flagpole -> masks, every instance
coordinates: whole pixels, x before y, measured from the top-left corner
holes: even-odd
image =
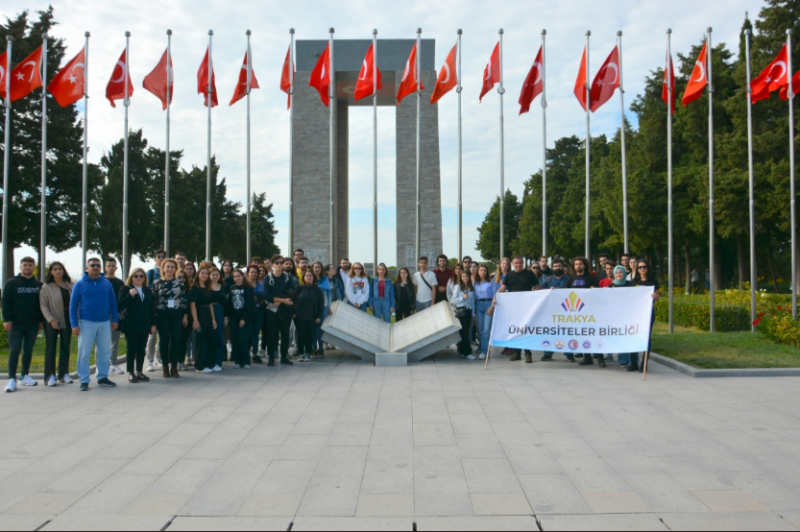
[[[751,332],[756,332],[756,325],[752,323],[757,319],[756,314],[756,286],[757,282],[756,271],[755,224],[754,205],[754,183],[752,113],[752,96],[750,54],[750,40],[751,32],[749,28],[745,30],[746,64],[747,98],[748,153],[749,193],[749,222],[750,244],[750,286],[751,308]]]
[[[289,93],[290,133],[289,152],[289,172],[290,176],[289,183],[289,193],[290,197],[289,214],[289,227],[288,231],[289,243],[289,251],[293,251],[293,194],[294,190],[293,183],[293,124],[294,102],[293,94],[294,90],[294,28],[290,28],[290,47],[289,70],[289,84],[290,82]]]
[[[84,105],[83,134],[83,153],[82,176],[82,201],[81,224],[81,231],[82,265],[86,265],[88,242],[88,165],[87,161],[88,143],[88,79],[89,51],[89,42],[90,32],[86,31],[85,36],[84,59],[84,89],[83,93]]]
[[[415,232],[415,260],[418,261],[421,255],[421,226],[420,217],[421,213],[420,196],[421,162],[420,160],[421,142],[421,124],[420,120],[421,112],[421,71],[420,67],[421,47],[421,28],[417,28],[417,46],[415,60],[415,68],[417,84],[417,102],[416,137],[416,194],[415,219],[416,223]]]
[[[246,259],[249,263],[252,257],[251,248],[251,131],[250,108],[251,77],[252,67],[250,42],[251,30],[246,30],[247,42],[247,76],[246,81],[247,85],[246,98],[247,107],[246,118],[246,179],[247,183],[246,222]]]
[[[499,205],[500,209],[500,237],[499,241],[500,253],[499,257],[501,258],[505,255],[504,236],[504,127],[503,104],[503,96],[505,91],[503,85],[503,43],[502,45],[504,31],[501,27],[498,32],[499,36],[499,64],[500,68],[499,85],[498,89],[500,106],[499,120],[500,130],[500,201]]]
[[[712,73],[712,54],[711,35],[712,29],[710,26],[707,30],[707,66],[709,122],[708,148],[709,154],[709,258],[710,302],[710,332],[715,332],[715,285],[716,277],[715,273],[714,224],[714,178],[713,151],[714,147],[713,138],[713,96]]]
[[[586,57],[585,74],[586,80],[585,84],[586,98],[586,131],[585,154],[585,252],[585,257],[590,260],[590,162],[590,86],[589,49],[589,44],[591,32],[587,30],[586,35]]]
[[[458,253],[457,262],[461,262],[463,255],[463,250],[462,246],[463,240],[463,224],[462,201],[462,98],[461,75],[461,43],[462,29],[457,29],[457,51],[458,55],[457,74],[457,86],[456,91],[458,95]]]
[[[126,30],[125,35],[126,37],[124,79],[124,106],[125,110],[124,121],[124,146],[123,169],[123,218],[122,267],[122,278],[127,279],[129,242],[128,237],[128,215],[129,207],[128,203],[129,173],[129,129],[128,114],[130,101],[128,92],[130,59],[129,54],[129,40],[131,33]]]
[[[41,73],[42,81],[42,134],[41,157],[41,184],[40,209],[41,213],[40,222],[40,246],[39,269],[39,277],[40,281],[44,281],[45,277],[46,261],[46,241],[47,201],[46,188],[47,184],[46,173],[47,169],[46,165],[47,143],[47,55],[48,34],[43,34]],[[6,76],[10,75],[9,71]]]
[[[547,105],[546,96],[546,52],[545,47],[546,33],[546,29],[542,29],[541,33],[542,45],[542,95],[541,104],[543,113],[542,118],[542,151],[543,155],[542,174],[542,255],[547,256],[547,192],[546,188],[547,172],[547,160],[546,145],[547,141],[546,112]]]
[[[2,283],[3,281],[3,287],[9,278],[9,265],[13,266],[13,257],[9,261],[9,253],[13,253],[9,244],[8,235],[9,196],[10,144],[10,117],[11,111],[10,88],[10,76],[12,61],[12,48],[13,36],[7,36],[7,58],[5,74],[5,102],[4,149],[3,206],[2,231],[3,265]]]
[[[671,49],[671,29],[667,29],[667,61],[666,68],[668,98],[667,107],[667,163],[668,169],[667,173],[668,183],[668,263],[669,333],[674,334],[674,274],[673,209],[672,188],[673,190],[672,159],[672,126],[673,94],[672,66]]]
[[[165,210],[164,215],[165,219],[164,224],[164,247],[167,256],[170,256],[170,226],[169,222],[170,198],[169,192],[170,190],[170,101],[170,91],[172,78],[171,59],[171,42],[172,30],[168,28],[167,33],[168,39],[166,73],[167,74],[166,91],[166,146],[165,169]]]
[[[793,319],[796,321],[798,317],[797,310],[797,293],[798,289],[797,272],[797,245],[796,236],[797,232],[796,221],[795,163],[794,138],[794,116],[793,103],[794,95],[792,75],[792,64],[791,55],[792,49],[791,30],[786,30],[787,38],[787,67],[788,89],[789,113],[789,123],[790,187],[791,201],[790,199],[791,241],[792,295],[792,311]]]
[[[336,141],[335,100],[336,94],[335,83],[334,60],[334,27],[329,28],[329,65],[330,69],[329,102],[329,110],[330,114],[329,118],[330,156],[330,172],[329,176],[330,198],[329,227],[330,249],[330,263],[336,264],[335,253],[336,249],[335,238],[335,185],[334,187],[336,165],[335,152]],[[291,253],[292,249],[288,251]]]
[[[619,63],[618,67],[621,120],[621,131],[622,183],[623,207],[624,250],[625,253],[629,253],[628,211],[627,188],[626,142],[625,133],[625,110],[624,97],[622,57],[622,31],[617,31],[617,43],[619,59]]]
[[[377,154],[377,93],[378,89],[377,72],[377,64],[378,60],[377,51],[377,29],[373,29],[373,34],[373,276],[377,277],[378,253],[378,177]]]
[[[205,237],[206,259],[210,262],[212,257],[211,248],[211,227],[212,205],[212,188],[211,165],[211,129],[212,121],[211,117],[212,101],[212,44],[213,30],[208,30],[209,41],[207,59],[207,85],[206,90],[207,120],[207,190],[206,213],[206,233]]]

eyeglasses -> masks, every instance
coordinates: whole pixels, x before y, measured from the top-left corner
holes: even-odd
[[[155,259],[164,259],[166,256],[162,254],[158,255],[156,255]]]
[[[644,269],[648,269],[648,266],[645,265],[641,265],[640,267],[639,265],[637,269],[641,270]]]
[[[273,263],[273,265],[280,266],[281,266],[285,263],[282,261],[277,261]]]
[[[94,263],[93,264],[89,264],[88,267],[94,269],[100,269],[102,265]]]
[[[531,269],[537,271],[541,269],[538,267],[534,267]]]
[[[135,274],[134,273],[133,278],[143,278],[146,276],[142,274]]]

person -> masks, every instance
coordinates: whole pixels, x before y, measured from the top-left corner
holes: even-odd
[[[418,260],[418,270],[413,277],[413,281],[415,288],[415,307],[417,312],[427,309],[436,303],[437,291],[432,287],[437,286],[437,279],[434,273],[428,270],[428,258],[424,256]]]
[[[69,319],[69,305],[73,283],[63,264],[57,261],[50,264],[46,280],[40,291],[39,300],[42,315],[44,319],[45,341],[45,357],[44,378],[47,386],[55,387],[58,381],[63,383],[72,382],[68,375],[71,344],[72,329]],[[56,371],[56,346],[60,342],[58,368]]]
[[[335,299],[332,288],[332,278],[325,274],[325,266],[319,261],[315,261],[309,268],[314,275],[316,283],[323,295],[323,308],[320,317],[320,321],[316,323],[315,334],[312,347],[312,356],[319,358],[324,358],[324,351],[325,345],[322,339],[323,333],[322,328],[322,323],[330,311],[330,307]]]
[[[397,272],[397,276],[394,283],[395,303],[395,316],[396,322],[401,320],[415,313],[416,300],[413,283],[409,269],[405,267],[401,267]]]
[[[252,256],[248,265],[253,265],[260,266],[262,262],[262,260],[260,256]]]
[[[293,251],[293,255],[294,263],[299,263],[301,256],[302,258],[305,254],[305,253],[303,249],[298,248]]]
[[[366,313],[370,297],[369,290],[369,280],[366,275],[363,265],[359,262],[355,262],[352,266],[348,280],[345,286],[345,293],[348,304]]]
[[[545,255],[541,255],[539,258],[539,263],[542,275],[548,276],[552,275],[552,269],[548,265],[548,257]]]
[[[598,283],[608,277],[605,266],[609,261],[609,257],[607,253],[600,253],[598,260],[599,266],[597,275]]]
[[[644,259],[640,259],[637,263],[637,278],[628,282],[626,286],[631,286],[635,287],[642,286],[649,286],[654,288],[652,296],[653,302],[653,306],[659,298],[659,293],[660,285],[654,274],[650,270],[650,266],[648,261]],[[650,350],[652,330],[655,318],[654,307],[650,317],[650,329],[648,337],[648,341],[647,352],[651,351]],[[635,371],[630,368],[638,365],[639,353],[632,353],[629,367],[629,371]]]
[[[568,274],[568,267],[567,263],[563,258],[557,257],[552,261],[552,274],[546,277],[544,282],[540,284],[540,289],[561,289],[566,288],[571,280]],[[541,361],[552,361],[553,351],[544,351]],[[574,363],[575,359],[573,353],[564,353],[567,360]]]
[[[193,285],[196,279],[197,271],[193,262],[191,261],[186,261],[183,266],[182,270],[186,275],[189,285]]]
[[[443,299],[450,300],[449,294],[447,291],[448,283],[454,276],[454,271],[448,267],[449,261],[445,254],[440,254],[437,258],[437,267],[433,270],[437,280],[437,293],[438,299],[442,300]]]
[[[146,274],[142,268],[135,268],[118,294],[118,303],[120,314],[120,322],[122,331],[125,335],[127,346],[127,369],[129,383],[149,382],[149,377],[145,376],[143,372],[146,345],[149,337],[155,333],[156,327],[156,308],[155,299],[148,285]]]
[[[473,320],[473,313],[475,306],[475,294],[470,276],[467,271],[462,271],[457,284],[452,293],[452,298],[449,302],[455,313],[456,318],[460,321],[461,327],[459,332],[461,340],[458,344],[458,353],[470,360],[475,360],[476,357],[472,354],[472,350],[469,336],[471,327]]]
[[[179,251],[177,251],[174,256],[174,258],[176,261],[178,265],[178,271],[179,271],[183,270],[187,260],[185,252]]]
[[[531,263],[530,269],[537,278],[540,285],[543,283],[547,276],[544,274],[542,272],[540,264],[535,261]]]
[[[471,257],[469,256],[464,256],[461,262],[463,266],[464,270],[469,271],[470,265],[472,261]]]
[[[19,355],[22,351],[22,370],[19,384],[26,386],[34,386],[38,384],[29,374],[32,358],[33,349],[38,333],[43,327],[43,318],[40,306],[40,292],[43,284],[34,277],[35,263],[34,259],[26,256],[20,261],[20,273],[6,282],[2,292],[2,312],[5,328],[8,334],[9,346],[9,381],[5,389],[6,392],[14,392],[17,388],[17,370],[19,363]]]
[[[233,267],[233,262],[227,259],[223,261],[221,267],[222,279],[222,283],[226,289],[230,287],[233,283],[232,275]]]
[[[348,258],[344,258],[340,260],[339,273],[341,279],[344,287],[347,282],[348,277],[349,279],[350,271],[352,266]]]
[[[539,283],[537,278],[530,269],[524,268],[524,258],[520,255],[515,255],[512,260],[513,271],[507,273],[503,281],[494,298],[494,305],[497,306],[498,302],[497,294],[508,292],[524,292],[533,291],[539,289]],[[521,360],[521,349],[514,349],[514,355],[508,360],[515,361]],[[525,363],[532,363],[532,351],[525,349]]]
[[[295,288],[290,276],[283,271],[284,261],[281,255],[276,255],[271,258],[272,270],[268,275],[265,284],[264,298],[267,304],[268,335],[268,366],[274,366],[280,338],[280,364],[285,365],[294,365],[288,357],[289,346],[291,342],[289,336],[291,319],[293,312],[293,302],[292,298]]]
[[[123,280],[116,277],[116,272],[118,267],[117,260],[113,257],[107,257],[105,260],[105,277],[112,285],[114,296],[118,297],[120,290],[125,284]],[[115,375],[124,375],[125,372],[118,365],[118,358],[120,339],[122,333],[120,329],[112,331],[111,340],[111,347],[110,374]]]
[[[461,272],[464,271],[461,264],[458,263],[453,266],[453,276],[448,280],[445,293],[448,301],[452,299],[452,292],[457,285],[459,281]]]
[[[611,288],[624,287],[628,286],[628,281],[626,280],[627,272],[622,264],[614,267],[611,277],[611,282],[608,286]],[[631,353],[618,353],[618,363],[622,366],[631,367],[630,360],[631,362]],[[638,370],[638,354],[637,356],[637,364],[635,365],[636,369],[630,371],[634,371]]]
[[[178,364],[182,356],[181,349],[181,339],[182,329],[188,327],[188,314],[189,310],[188,291],[185,285],[178,278],[178,262],[173,259],[165,259],[161,265],[161,277],[154,284],[152,289],[156,304],[156,323],[160,341],[160,349],[163,366],[163,378],[179,377],[178,370]]]
[[[207,268],[202,268],[197,272],[196,282],[192,284],[189,294],[189,303],[192,320],[192,327],[196,334],[195,339],[197,346],[197,356],[194,364],[195,372],[207,374],[211,373],[216,365],[218,346],[218,339],[217,330],[218,326],[212,305],[212,298],[210,272]]]
[[[708,291],[710,290],[710,272],[708,267],[706,267],[704,271],[704,282],[705,290]]]
[[[304,273],[308,270],[309,264],[308,258],[301,256],[298,261],[298,266],[296,271],[296,275],[299,281],[299,284],[304,284]]]
[[[93,257],[87,261],[86,272],[81,280],[74,285],[70,301],[70,322],[73,327],[72,331],[78,338],[78,353],[77,372],[80,379],[80,391],[88,391],[90,379],[90,358],[93,346],[97,343],[96,360],[96,377],[98,386],[112,387],[117,385],[108,378],[111,350],[111,333],[118,328],[118,316],[117,295],[113,293],[113,287],[101,272],[102,265],[99,258]]]
[[[599,287],[604,288],[610,286],[614,280],[614,271],[617,265],[613,261],[607,260],[604,264],[604,277],[598,283]]]
[[[691,293],[697,293],[699,290],[699,270],[695,267],[691,272]]]
[[[321,315],[324,308],[324,297],[322,292],[316,284],[315,276],[311,270],[306,269],[303,276],[302,283],[297,289],[294,298],[295,321],[298,332],[298,353],[300,357],[300,362],[310,362],[316,331],[316,325],[321,323]]]
[[[195,358],[196,332],[194,329],[194,320],[191,311],[191,304],[189,303],[187,314],[187,323],[182,326],[180,335],[179,352],[178,371],[186,371],[186,364],[190,366],[194,366]],[[177,279],[185,288],[188,302],[189,295],[193,286],[192,282],[189,280],[185,272],[181,270],[176,275]]]
[[[387,323],[391,323],[391,317],[395,310],[395,301],[394,286],[392,282],[388,277],[388,269],[384,263],[380,263],[377,268],[377,277],[373,278],[370,283],[368,305],[374,316]]]
[[[631,256],[629,260],[629,272],[627,276],[627,280],[634,280],[638,274],[637,269],[638,262],[637,257]]]
[[[234,283],[226,294],[225,319],[230,328],[233,347],[233,356],[236,369],[250,369],[250,357],[249,342],[251,330],[250,323],[253,317],[255,296],[253,288],[246,283],[244,273],[236,268],[233,273]]]
[[[331,306],[334,301],[345,301],[344,286],[342,278],[339,274],[338,268],[333,264],[329,264],[324,267],[331,287],[331,303],[324,312],[323,321],[327,315],[332,314]],[[334,346],[326,342],[323,342],[324,348],[327,349],[334,349]],[[324,350],[317,355],[321,358],[324,358]],[[318,329],[321,337],[322,333],[321,324],[319,324]]]
[[[262,284],[262,286],[267,273],[267,268],[262,265],[257,265],[258,269],[258,282]]]
[[[511,260],[507,257],[502,258],[497,267],[494,275],[495,291],[499,290],[508,273],[511,271]]]
[[[587,257],[577,257],[573,259],[573,268],[574,274],[566,288],[579,289],[590,289],[599,287],[596,277],[589,272],[590,265]],[[603,355],[593,355],[589,353],[583,353],[583,359],[578,365],[582,366],[593,365],[593,358],[597,358],[600,367],[607,367]]]
[[[217,339],[216,344],[216,354],[213,359],[215,364],[212,368],[213,373],[222,371],[222,365],[227,351],[225,343],[225,336],[224,321],[224,315],[225,293],[224,287],[221,283],[221,273],[218,268],[213,268],[210,273],[209,280],[209,287],[211,303],[211,307],[214,314],[214,321],[217,325],[215,330]]]
[[[299,279],[297,275],[297,271],[296,264],[292,258],[286,257],[284,260],[284,267],[283,271],[290,277],[292,282],[295,287],[300,284]]]
[[[620,264],[625,268],[626,272],[626,277],[630,270],[630,254],[628,253],[623,253],[621,257]]]
[[[488,352],[494,308],[493,301],[496,290],[495,285],[486,265],[481,263],[478,272],[478,277],[477,281],[474,285],[475,307],[475,312],[477,319],[477,328],[479,341],[478,352],[478,358],[485,359]]]
[[[254,310],[253,315],[249,322],[250,334],[249,338],[248,349],[252,349],[251,361],[258,364],[264,363],[259,355],[259,335],[264,319],[264,307],[263,302],[264,290],[263,283],[258,281],[259,269],[257,265],[250,265],[247,269],[247,283],[253,290],[253,298]]]
[[[156,367],[161,367],[160,350],[158,342],[158,338],[157,333],[152,335],[148,339],[146,354],[147,366],[147,372],[153,372]],[[147,271],[147,278],[148,286],[152,287],[155,281],[160,278],[160,272],[161,264],[168,254],[162,247],[155,252],[155,267]]]

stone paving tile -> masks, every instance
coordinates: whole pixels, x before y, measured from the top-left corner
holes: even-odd
[[[361,478],[352,476],[314,476],[309,483],[297,513],[298,516],[350,517],[355,516],[359,497]]]
[[[670,529],[662,523],[655,514],[623,514],[621,515],[546,515],[538,517],[542,531],[571,531],[575,530],[598,531],[665,531]]]
[[[422,517],[417,519],[417,530],[421,532],[432,531],[471,531],[492,532],[500,530],[519,532],[538,532],[539,529],[533,516],[510,516],[496,517],[476,516],[474,517]]]
[[[413,528],[413,520],[409,518],[354,517],[356,518],[328,517],[321,518],[313,517],[299,517],[294,520],[293,531],[406,531],[411,531]]]
[[[58,515],[64,512],[84,495],[83,493],[52,493],[34,493],[24,498],[6,510],[5,509],[4,514],[41,514]]]
[[[521,493],[521,489],[515,473],[507,459],[462,459],[462,464],[470,493],[478,493],[482,494],[497,493],[507,494],[512,493]]]
[[[520,491],[508,493],[470,493],[470,496],[474,514],[476,515],[498,516],[505,515],[532,515],[532,510],[524,494]]]
[[[369,493],[365,491],[362,483],[362,488],[359,497],[356,514],[357,517],[413,517],[415,514],[413,489],[400,493],[383,494],[381,493]]]
[[[578,514],[591,513],[591,509],[584,498],[566,474],[541,474],[539,475],[527,475],[518,477],[519,481],[530,504],[536,515],[553,514]]]
[[[417,516],[472,516],[473,512],[466,481],[463,476],[443,476],[430,474],[423,477],[416,476],[414,480],[415,510]]]
[[[741,512],[733,513],[716,513],[664,513],[658,515],[671,530],[684,530],[688,531],[701,530],[734,531],[785,530],[798,530],[792,524],[775,513],[767,512],[745,513]]]
[[[88,530],[133,531],[161,531],[169,522],[174,517],[170,515],[128,516],[117,516],[110,518],[106,515],[96,515],[90,513],[86,514],[69,514],[57,516],[40,530],[51,531],[73,531],[82,532]]]
[[[692,493],[706,505],[712,512],[756,512],[769,510],[766,506],[746,492],[739,490],[724,490],[720,491],[693,491]]]
[[[53,516],[49,515],[11,515],[5,514],[0,519],[0,531],[4,532],[9,531],[31,531],[40,529],[47,521],[52,519]]]
[[[629,492],[583,492],[582,494],[594,513],[599,514],[623,514],[650,513],[651,509],[647,505],[635,492],[627,491]]]
[[[183,517],[179,516],[174,519],[167,530],[173,531],[284,531],[288,529],[291,522],[290,518],[266,518],[244,517]]]

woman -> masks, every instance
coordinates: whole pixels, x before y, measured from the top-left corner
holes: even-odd
[[[217,347],[218,339],[216,331],[218,326],[212,307],[212,299],[210,287],[210,271],[206,268],[202,268],[197,272],[196,280],[189,293],[190,308],[192,319],[192,327],[195,334],[195,341],[197,345],[197,357],[195,363],[195,371],[199,373],[212,373],[217,357]]]
[[[331,283],[331,278],[325,274],[325,268],[321,261],[316,261],[311,264],[310,270],[314,275],[318,287],[321,291],[323,295],[323,308],[320,316],[320,320],[316,325],[316,333],[313,341],[312,350],[312,356],[319,358],[324,358],[324,343],[322,339],[323,333],[322,328],[322,323],[329,312],[330,307],[334,299],[333,291]]]
[[[226,289],[230,287],[233,283],[233,279],[232,275],[233,269],[233,262],[230,260],[224,260],[221,267],[222,273],[222,284]]]
[[[150,378],[144,375],[143,370],[146,348],[149,336],[155,334],[157,321],[156,314],[156,299],[147,284],[146,272],[141,268],[135,268],[118,294],[119,320],[122,331],[125,335],[127,346],[127,371],[129,375],[128,379],[130,383],[149,382]]]
[[[610,283],[608,286],[611,288],[624,287],[628,286],[628,282],[626,279],[627,273],[623,265],[619,265],[614,267],[613,271],[610,277]],[[631,372],[638,370],[638,355],[636,355],[637,359],[637,363],[633,365],[630,364],[632,353],[618,353],[618,362],[622,367],[627,366]],[[632,367],[635,369],[630,369]]]
[[[58,381],[62,383],[72,383],[69,373],[69,363],[71,343],[72,328],[69,317],[69,307],[71,292],[74,284],[62,263],[56,261],[50,265],[45,284],[41,287],[39,297],[40,308],[44,318],[45,340],[46,338],[44,378],[47,386],[55,387]],[[58,368],[56,372],[56,352],[57,342],[60,342]]]
[[[196,333],[194,327],[194,320],[189,308],[187,314],[187,324],[181,329],[180,348],[180,357],[179,370],[186,370],[186,365],[190,366],[194,366],[195,356],[195,341]],[[193,285],[191,281],[182,269],[177,275],[178,280],[183,284],[186,290],[188,299],[190,293]]]
[[[629,261],[630,273],[628,273],[626,279],[630,281],[637,279],[638,274],[637,270],[638,262],[637,258],[632,256]]]
[[[446,296],[449,302],[452,298],[452,292],[456,285],[457,286],[463,270],[463,267],[461,263],[456,263],[453,268],[453,275],[448,281],[446,288]]]
[[[247,280],[254,293],[254,311],[253,316],[250,322],[250,341],[249,346],[252,351],[252,361],[259,364],[264,363],[259,356],[259,335],[264,319],[265,306],[264,305],[264,286],[262,282],[259,282],[259,267],[255,265],[250,265],[247,269]]]
[[[394,287],[392,282],[388,277],[388,269],[384,263],[380,263],[377,268],[377,277],[372,279],[369,291],[369,300],[368,304],[373,315],[387,323],[391,323],[391,317],[395,310],[395,300]]]
[[[654,273],[650,271],[649,261],[645,259],[638,259],[636,266],[636,277],[628,282],[628,286],[632,286],[636,287],[643,286],[653,287],[654,290],[652,295],[653,305],[659,298],[659,293],[660,285],[655,277]],[[649,353],[650,350],[652,330],[654,323],[655,316],[654,309],[651,310],[650,329],[648,339],[648,343],[647,352]],[[632,366],[638,365],[638,353],[632,354]],[[629,368],[630,371],[634,371]]]
[[[511,270],[511,260],[507,257],[501,258],[501,260],[496,269],[494,276],[495,292],[497,292],[504,281],[506,276]],[[510,355],[514,353],[513,349],[509,348],[504,348],[501,353],[504,355]]]
[[[473,287],[477,280],[478,276],[479,263],[471,260],[469,267],[470,277],[472,285]],[[472,319],[474,320],[470,329],[470,339],[471,343],[477,346],[478,342],[476,320]],[[474,308],[473,310],[473,319],[475,315]]]
[[[211,357],[215,364],[211,371],[218,372],[222,371],[222,365],[226,355],[225,328],[219,325],[224,323],[225,288],[221,283],[221,273],[218,269],[214,268],[210,271],[209,284],[209,288],[211,299],[211,307],[214,314],[214,319],[217,324],[216,331],[216,339],[215,349],[211,352],[215,354]]]
[[[541,287],[544,282],[547,276],[543,272],[541,266],[538,261],[532,261],[530,268],[536,277]]]
[[[262,284],[262,286],[267,273],[267,269],[263,266],[258,266],[258,272],[259,270],[258,278],[258,282]]]
[[[250,369],[249,341],[251,329],[250,324],[253,317],[255,296],[254,291],[245,281],[244,273],[237,268],[233,273],[234,283],[226,293],[226,304],[225,321],[230,329],[235,365],[237,369]]]
[[[414,313],[416,300],[413,283],[408,268],[402,267],[398,270],[398,274],[394,284],[395,302],[395,313],[396,321],[400,321]]]
[[[284,257],[284,263],[283,272],[289,276],[293,289],[300,285],[300,282],[297,276],[297,271],[295,263],[291,257]],[[298,336],[294,319],[291,319],[290,324],[289,336],[291,339],[291,347],[296,347],[297,345]],[[290,352],[290,359],[292,356]]]
[[[196,278],[197,272],[196,268],[193,262],[187,261],[183,267],[183,272],[185,273],[190,285],[194,284]]]
[[[477,327],[479,342],[478,358],[485,359],[488,351],[494,308],[493,300],[496,292],[496,288],[488,268],[485,264],[480,264],[478,272],[478,281],[474,284],[475,302],[475,312],[477,315]]]
[[[294,298],[295,322],[298,333],[298,354],[300,354],[300,362],[310,362],[316,331],[316,324],[322,323],[321,317],[324,306],[324,295],[317,285],[314,273],[308,269],[303,276],[303,283],[297,287]]]
[[[332,264],[327,264],[324,268],[329,284],[331,288],[330,292],[331,300],[326,306],[323,317],[324,322],[325,317],[331,313],[331,306],[334,301],[344,301],[346,300],[343,280],[336,266]],[[334,346],[324,341],[324,349],[334,349]],[[324,359],[324,351],[319,351],[319,356]],[[322,324],[320,323],[318,328],[321,336],[321,328]]]
[[[473,320],[473,310],[475,306],[475,294],[470,276],[467,271],[462,271],[458,283],[453,291],[450,304],[461,324],[460,334],[461,340],[458,344],[458,352],[463,356],[470,360],[474,360],[476,358],[472,353],[469,337],[470,328]]]
[[[367,277],[362,264],[356,261],[352,267],[345,288],[347,303],[362,311],[366,312],[369,300],[369,281]]]
[[[178,263],[173,259],[165,259],[160,266],[161,277],[154,282],[152,290],[155,298],[156,308],[156,324],[160,340],[159,345],[164,378],[179,377],[178,370],[178,364],[182,358],[181,343],[182,330],[188,326],[188,292],[184,283],[178,279]]]

